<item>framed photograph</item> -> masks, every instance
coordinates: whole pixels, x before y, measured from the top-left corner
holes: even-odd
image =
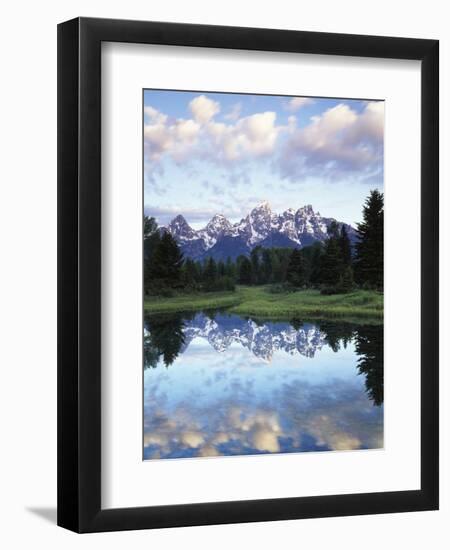
[[[428,510],[438,509],[438,41],[429,40],[149,22],[77,18],[58,26],[58,525],[79,532],[88,532]]]

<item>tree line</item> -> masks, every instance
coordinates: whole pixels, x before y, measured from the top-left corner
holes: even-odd
[[[350,323],[318,321],[318,328],[325,336],[326,342],[334,352],[338,352],[341,348],[346,348],[349,342],[354,341],[356,354],[358,358],[357,363],[358,372],[365,376],[365,384],[367,395],[376,406],[380,406],[383,402],[383,325],[355,325]],[[162,363],[167,367],[172,365],[181,352],[186,343],[185,334],[185,322],[195,317],[196,313],[185,313],[182,317],[178,315],[172,316],[146,316],[144,320],[146,331],[144,338],[144,369],[156,368]],[[299,330],[303,325],[302,321],[290,320],[291,324],[295,330]],[[214,314],[210,313],[208,315],[214,318]]]
[[[230,258],[224,261],[210,257],[202,261],[195,261],[184,257],[175,239],[167,232],[160,232],[153,217],[144,217],[144,286],[146,294],[170,295],[177,291],[211,291],[234,290],[236,285],[272,285],[273,292],[309,288],[319,288],[323,294],[346,293],[356,287],[383,290],[383,194],[376,190],[370,192],[363,207],[363,221],[357,225],[357,238],[353,247],[344,224],[340,227],[333,221],[328,228],[328,236],[324,243],[317,242],[301,249],[283,248],[265,248],[258,246],[252,249],[250,256],[240,255],[234,260]]]

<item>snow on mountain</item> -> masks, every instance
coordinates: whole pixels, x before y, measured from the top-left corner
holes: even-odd
[[[326,343],[326,335],[315,325],[305,324],[297,330],[288,323],[266,323],[260,326],[250,319],[232,318],[220,314],[211,319],[203,314],[197,314],[194,319],[186,322],[184,329],[185,340],[184,350],[188,347],[191,341],[196,338],[205,339],[219,353],[226,351],[231,345],[238,344],[249,350],[257,357],[265,361],[270,361],[275,351],[283,351],[292,355],[297,353],[311,359]]]
[[[216,214],[208,223],[205,228],[197,232],[198,237],[203,238],[207,250],[216,244],[217,240],[226,235],[230,235],[232,231],[232,226],[228,220],[221,214]]]
[[[316,241],[325,242],[328,227],[335,219],[322,217],[319,212],[315,212],[310,204],[297,209],[289,208],[280,215],[273,212],[268,202],[264,202],[251,210],[248,215],[239,222],[232,224],[221,214],[216,214],[203,229],[197,230],[192,229],[182,215],[176,216],[168,225],[162,229],[170,232],[180,245],[185,256],[195,259],[201,259],[212,255],[216,259],[226,259],[229,255],[233,260],[240,254],[248,254],[256,245],[267,246],[288,246],[294,248],[300,248],[311,244]],[[349,225],[338,222],[338,226],[345,225],[351,240],[355,239],[356,231]]]
[[[185,219],[182,215],[177,215],[170,223],[167,227],[167,229],[172,235],[176,237],[179,242],[188,241],[197,238],[197,235],[195,230],[191,228]]]

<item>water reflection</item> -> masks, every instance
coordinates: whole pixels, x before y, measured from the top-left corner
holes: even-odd
[[[181,317],[153,316],[145,319],[144,348],[144,455],[145,459],[164,458],[375,448],[383,447],[383,326],[360,326],[346,323],[260,322],[222,313],[211,315],[198,313]]]

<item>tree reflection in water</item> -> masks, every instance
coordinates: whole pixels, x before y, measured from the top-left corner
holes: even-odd
[[[183,318],[176,316],[153,316],[145,318],[144,324],[144,369],[157,367],[160,358],[162,359],[166,367],[170,366],[178,356],[185,341],[184,329],[185,325]]]
[[[358,374],[364,374],[366,393],[376,407],[383,404],[383,325],[359,325],[334,321],[323,321],[310,323],[295,319],[290,322],[262,322],[217,312],[205,314],[201,313],[183,314],[183,316],[154,315],[144,317],[144,369],[155,368],[162,362],[168,368],[187,347],[194,337],[205,337],[213,348],[221,352],[233,343],[237,342],[251,350],[254,355],[263,359],[269,359],[275,350],[283,350],[291,354],[296,353],[311,357],[326,344],[336,353],[353,341],[358,356],[357,363]]]

